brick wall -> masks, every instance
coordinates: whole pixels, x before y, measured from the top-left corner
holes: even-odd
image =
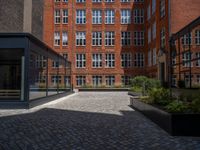
[[[133,32],[136,31],[145,30],[144,25],[138,25],[132,24],[126,25],[122,25],[120,21],[120,9],[128,9],[132,10],[135,8],[142,8],[145,6],[139,2],[139,4],[127,3],[122,4],[120,1],[114,1],[116,2],[111,4],[99,3],[92,3],[92,0],[88,0],[87,3],[76,3],[74,0],[74,5],[72,8],[73,1],[69,0],[68,3],[55,3],[51,0],[45,0],[44,33],[44,39],[46,43],[60,53],[67,53],[69,59],[72,63],[73,84],[76,85],[76,75],[86,75],[86,84],[91,85],[92,83],[92,75],[99,75],[103,76],[103,81],[105,85],[105,75],[115,75],[115,85],[121,85],[121,75],[127,75],[132,77],[141,74],[145,74],[145,68],[140,68],[132,67],[127,69],[121,68],[121,53],[124,52],[131,53],[133,59],[135,53],[144,51],[146,47],[137,47],[133,46]],[[68,31],[68,47],[61,47],[63,46],[56,47],[53,45],[54,37],[54,31]],[[67,25],[62,24],[56,25],[54,23],[54,9],[68,9],[68,18],[69,20]],[[104,22],[104,9],[115,9],[115,24],[111,25],[106,25]],[[115,46],[108,46],[110,47],[104,45],[104,31],[115,31]],[[75,46],[75,35],[76,31],[86,31],[86,46]],[[76,13],[76,9],[86,9],[86,24],[82,25],[78,25],[75,23]],[[92,53],[101,53],[103,57],[103,68],[92,68]],[[92,25],[92,9],[96,9],[102,9],[102,16],[103,22],[99,25]],[[121,31],[131,31],[132,42],[131,40],[132,46],[121,46]],[[75,57],[77,53],[86,53],[86,67],[81,69],[76,69],[76,62]],[[91,38],[92,31],[102,31],[102,46],[92,46],[92,36]],[[105,53],[115,53],[115,68],[105,68]],[[132,65],[135,63],[132,61]],[[53,69],[52,72],[53,75]]]
[[[200,0],[171,0],[170,7],[170,23],[171,33],[175,33],[177,32],[185,26],[191,22],[195,19],[200,16]]]

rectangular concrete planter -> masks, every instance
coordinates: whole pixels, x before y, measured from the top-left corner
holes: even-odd
[[[200,114],[196,114],[176,113],[169,113],[163,110],[151,105],[141,102],[139,99],[131,97],[130,100],[130,105],[143,114],[150,119],[159,126],[166,131],[171,135],[176,136],[200,136]]]
[[[138,96],[142,95],[142,93],[129,91],[128,94],[128,95],[132,96],[136,97],[134,96]]]

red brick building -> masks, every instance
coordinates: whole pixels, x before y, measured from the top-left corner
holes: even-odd
[[[200,11],[199,7],[200,5],[200,1],[198,0],[193,0],[192,2],[189,0],[149,0],[151,1],[146,1],[147,17],[147,24],[146,28],[147,40],[150,36],[151,38],[151,42],[147,42],[148,46],[148,52],[146,54],[146,60],[149,62],[145,62],[148,64],[147,70],[147,74],[152,77],[156,77],[161,80],[162,83],[169,81],[168,69],[170,64],[169,52],[170,48],[169,41],[171,36],[180,30],[194,20],[200,16]],[[153,60],[150,59],[154,57],[153,50],[156,50],[156,58],[157,62],[154,66]],[[177,77],[173,77],[173,81],[174,83],[178,81],[180,79]],[[172,61],[175,63],[180,63],[177,61],[183,61],[178,59]],[[193,42],[194,47],[198,47],[199,48],[198,44],[194,44],[196,42]],[[192,52],[194,49],[196,52],[196,48],[192,48]],[[193,35],[193,40],[195,39],[194,34]],[[198,34],[196,38],[200,38]],[[199,29],[195,31],[199,32]],[[150,14],[152,15],[147,15]]]
[[[75,87],[84,86],[120,86],[128,84],[131,77],[139,75],[145,75],[157,78],[163,82],[167,81],[167,73],[169,44],[168,42],[171,35],[179,30],[184,26],[199,16],[200,12],[200,0],[189,1],[191,0],[45,0],[44,17],[44,41],[50,46],[67,58],[68,60],[72,62],[72,82]],[[52,62],[54,68],[59,66]],[[60,79],[64,81],[64,77],[59,77]],[[54,70],[52,69],[52,75]]]

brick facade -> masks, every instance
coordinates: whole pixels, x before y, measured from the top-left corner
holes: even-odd
[[[89,86],[93,85],[92,78],[94,75],[102,76],[102,86],[106,85],[105,76],[115,76],[115,82],[114,86],[122,86],[122,76],[126,76],[131,77],[139,75],[145,75],[163,80],[163,82],[168,81],[167,72],[168,60],[167,56],[169,49],[169,43],[168,43],[170,35],[194,19],[199,14],[199,0],[195,0],[191,3],[186,0],[182,1],[178,0],[164,0],[165,15],[161,18],[160,14],[161,0],[156,0],[155,12],[152,12],[152,0],[141,2],[133,2],[133,0],[124,3],[119,0],[115,0],[115,2],[107,3],[105,2],[95,3],[90,0],[86,0],[88,2],[78,3],[74,0],[68,0],[68,2],[64,2],[60,0],[60,2],[56,2],[53,0],[45,0],[44,17],[44,41],[59,53],[68,55],[68,60],[72,62],[72,82],[75,87],[76,85],[76,76],[85,76],[86,78],[85,84]],[[54,32],[56,31],[60,32],[60,37],[62,42],[62,32],[66,31],[68,35],[68,46],[54,46]],[[68,10],[68,24],[62,24],[62,12],[61,15],[61,23],[57,24],[54,23],[54,11],[59,10],[61,11],[65,9]],[[144,38],[144,46],[134,46],[134,31],[144,31],[145,38]],[[144,9],[144,24],[134,24],[134,9]],[[92,53],[102,53],[102,68],[92,68]],[[121,17],[120,13],[122,9],[126,9],[131,10],[131,24],[121,24]],[[121,67],[121,53],[130,53],[132,57],[131,60],[131,67],[127,68]],[[76,10],[79,9],[86,10],[86,24],[76,24]],[[76,46],[76,32],[79,31],[86,32],[86,46]],[[92,46],[92,32],[97,31],[102,32],[102,46]],[[115,34],[115,42],[114,46],[105,46],[105,31],[113,31]],[[92,10],[97,9],[102,11],[102,24],[92,24]],[[105,24],[105,10],[109,9],[114,10],[115,14],[115,24]],[[121,31],[131,32],[131,45],[127,46],[123,46],[121,43]],[[86,55],[86,66],[83,68],[76,68],[76,54],[82,53]],[[115,54],[115,67],[111,68],[107,68],[105,62],[107,52]],[[135,55],[138,53],[144,53],[144,67],[135,67]],[[161,49],[161,30],[165,27],[165,46]],[[153,63],[153,56],[151,55],[152,62],[149,65],[148,54],[150,50],[152,55],[154,49],[156,52],[156,62]],[[152,36],[152,30],[154,22],[156,23],[156,35],[154,39]],[[164,74],[161,78],[160,64],[164,62]],[[148,43],[148,29],[151,28],[151,42]],[[150,19],[147,18],[148,8],[150,4],[151,15]],[[187,11],[183,12],[185,8]],[[187,15],[191,16],[190,19]],[[187,20],[183,19],[187,17]],[[53,73],[52,66],[51,68],[52,72]]]

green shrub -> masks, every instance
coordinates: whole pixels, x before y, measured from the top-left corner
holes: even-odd
[[[160,81],[155,79],[148,79],[147,81],[146,79],[145,86],[146,90],[149,91],[154,88],[160,88],[161,86]]]
[[[188,110],[188,106],[186,105],[187,104],[181,101],[176,101],[178,100],[174,101],[173,101],[166,106],[165,108],[166,108],[168,112],[177,113],[186,112]]]
[[[191,102],[195,99],[199,98],[200,96],[200,91],[198,90],[190,90],[184,89],[179,96],[178,99],[185,102]]]
[[[132,87],[131,86],[130,91],[135,92],[142,92],[142,88],[140,87]]]
[[[140,99],[142,102],[149,104],[153,104],[152,98],[151,100],[149,96],[141,96]]]
[[[83,88],[92,88],[94,86],[87,84],[80,86]]]
[[[138,76],[134,77],[131,81],[131,85],[134,87],[143,87],[145,81],[146,81],[149,79],[145,76]]]
[[[143,95],[147,95],[149,91],[153,88],[157,88],[161,87],[160,83],[159,81],[155,79],[151,79],[144,76],[138,76],[136,77],[131,80],[131,84],[133,88],[132,89],[133,91],[137,91],[142,92]]]
[[[196,83],[192,85],[192,88],[196,89],[200,89],[200,84],[198,83]]]
[[[166,105],[170,103],[171,99],[170,95],[170,91],[168,89],[160,88],[154,88],[150,90],[149,93],[149,97],[152,102],[159,105]]]
[[[192,112],[196,113],[200,113],[200,96],[198,97],[196,97],[190,104],[190,108]]]

